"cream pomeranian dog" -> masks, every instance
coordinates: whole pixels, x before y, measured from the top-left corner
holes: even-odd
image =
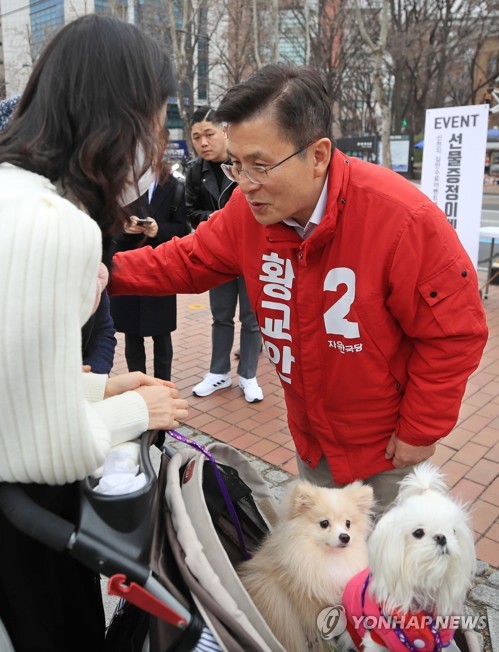
[[[406,652],[411,648],[421,652],[439,650],[451,643],[457,623],[457,616],[463,614],[464,601],[474,574],[475,562],[474,543],[466,509],[449,495],[447,487],[438,469],[427,461],[416,467],[401,483],[398,496],[393,506],[380,518],[368,540],[369,567],[350,580],[343,597],[350,632],[357,646],[361,644],[367,652],[385,650]],[[350,642],[344,638],[340,649],[352,649]],[[371,625],[366,628],[367,616],[371,618]]]
[[[270,628],[288,652],[303,652],[308,649],[317,651],[330,649],[320,637],[316,619],[325,607],[341,604],[341,597],[348,580],[367,565],[367,540],[371,527],[371,513],[374,502],[372,488],[357,481],[340,489],[323,488],[305,482],[293,483],[283,499],[278,521],[272,531],[252,559],[239,565],[238,572],[245,587]]]

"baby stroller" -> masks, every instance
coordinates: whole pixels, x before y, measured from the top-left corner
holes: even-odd
[[[68,523],[31,503],[18,485],[0,485],[0,510],[20,529],[36,539],[59,551],[68,550],[72,556],[91,568],[109,577],[108,591],[122,598],[108,629],[104,649],[108,652],[198,652],[221,650],[229,652],[285,652],[264,621],[239,580],[234,568],[251,553],[275,522],[276,503],[267,485],[245,456],[228,445],[216,443],[204,448],[174,432],[170,434],[188,445],[175,452],[167,445],[162,447],[159,472],[155,474],[150,457],[150,446],[157,442],[157,433],[147,432],[141,438],[140,465],[148,480],[141,490],[121,496],[107,496],[94,492],[95,481],[90,478],[81,483],[81,513],[78,525]],[[457,650],[478,652],[479,645],[471,632],[457,632]],[[0,650],[11,652],[4,634],[0,625]]]
[[[149,652],[223,650],[231,652],[285,651],[272,634],[247,595],[243,605],[231,593],[229,588],[237,579],[233,565],[243,560],[266,533],[275,515],[275,501],[266,484],[241,453],[223,444],[212,445],[218,463],[204,464],[205,455],[194,442],[176,453],[167,446],[162,449],[159,472],[155,472],[150,459],[150,446],[158,443],[158,432],[146,432],[140,439],[140,467],[147,479],[143,488],[130,494],[110,496],[93,491],[97,481],[89,477],[80,484],[81,507],[78,524],[70,523],[40,507],[24,493],[22,485],[0,484],[0,509],[8,520],[24,533],[61,553],[65,551],[91,569],[109,578],[108,592],[122,598],[108,628],[104,648],[106,652]],[[186,501],[197,501],[194,519],[210,536],[204,541],[209,549],[204,550],[184,504],[182,487],[198,488],[201,494],[191,491]],[[208,561],[221,553],[225,555],[220,577]],[[0,620],[0,649],[5,652],[11,649]],[[216,535],[211,514],[225,543]]]

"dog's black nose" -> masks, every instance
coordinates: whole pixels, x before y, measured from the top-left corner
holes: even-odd
[[[438,534],[433,537],[437,544],[443,547],[444,546],[446,545],[446,539],[445,535]]]
[[[343,533],[339,535],[339,539],[342,544],[347,544],[350,540],[350,535],[346,534],[347,533]]]

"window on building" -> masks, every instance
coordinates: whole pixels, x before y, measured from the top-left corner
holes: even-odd
[[[305,48],[304,50],[305,41],[303,31],[303,26],[294,10],[290,9],[284,9],[279,12],[280,25],[279,30],[279,54],[281,59],[297,64],[301,64],[305,63]]]
[[[31,45],[33,58],[36,58],[45,44],[52,36],[64,23],[64,0],[30,0]]]
[[[94,0],[95,12],[96,13],[115,16],[123,20],[128,20],[128,4],[127,0]]]
[[[171,130],[174,129],[183,129],[183,123],[179,111],[177,104],[169,101],[167,105],[167,128]]]

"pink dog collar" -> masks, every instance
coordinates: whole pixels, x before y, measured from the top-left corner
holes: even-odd
[[[367,589],[372,576],[369,567],[360,572],[349,581],[343,595],[343,600],[348,626],[348,630],[357,646],[362,649],[359,643],[368,631],[375,641],[386,647],[392,652],[440,652],[445,648],[449,646],[454,636],[454,628],[438,628],[433,615],[426,612],[404,614],[397,612],[386,615]]]

